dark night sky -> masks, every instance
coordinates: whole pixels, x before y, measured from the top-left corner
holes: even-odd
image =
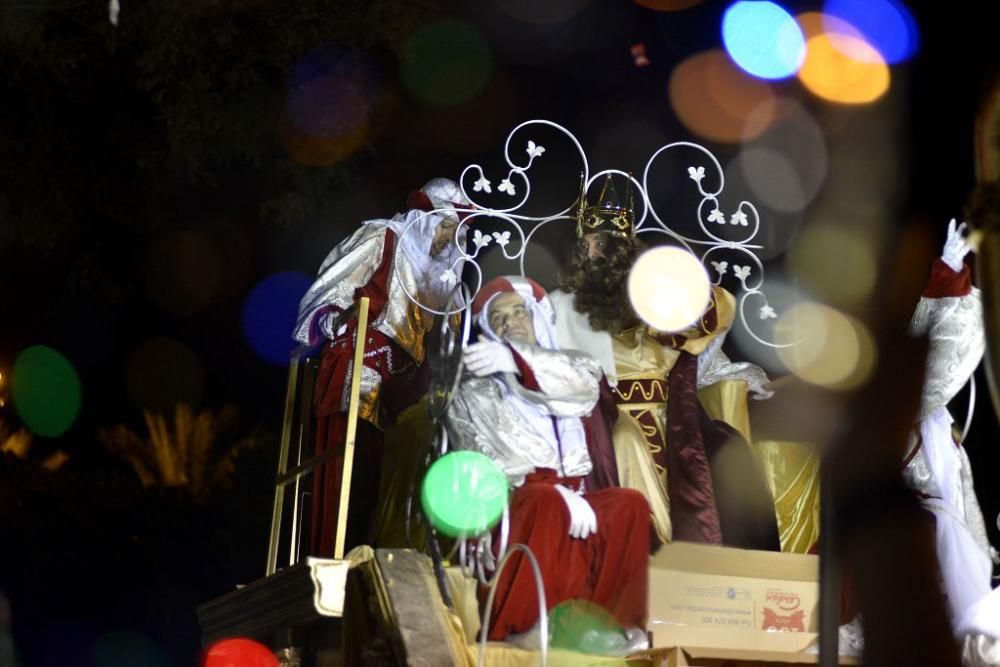
[[[61,63],[32,70],[23,63],[24,44],[4,38],[0,71],[55,75],[41,87],[53,91],[51,100],[22,95],[33,80],[9,78],[5,117],[62,138],[65,123],[79,124],[57,151],[41,153],[41,166],[31,163],[30,135],[0,128],[1,152],[24,160],[0,172],[0,237],[0,371],[8,371],[21,348],[40,343],[62,350],[80,373],[85,398],[79,420],[59,439],[38,439],[34,459],[61,447],[73,457],[55,481],[12,461],[0,470],[0,510],[3,529],[0,586],[12,598],[16,637],[32,664],[79,664],[47,645],[88,646],[109,630],[130,629],[155,638],[177,664],[190,664],[198,640],[192,605],[262,573],[277,431],[281,416],[286,369],[262,361],[246,343],[239,321],[250,287],[280,270],[314,273],[324,255],[361,221],[401,211],[407,192],[434,176],[455,176],[471,160],[498,168],[501,141],[520,120],[548,117],[572,129],[601,167],[639,169],[660,139],[692,139],[670,110],[666,92],[670,70],[688,55],[719,45],[718,25],[726,3],[710,0],[678,13],[657,13],[624,1],[593,0],[573,19],[548,26],[518,22],[487,0],[456,5],[417,2],[403,23],[450,16],[465,21],[484,37],[492,57],[492,71],[482,90],[468,102],[442,107],[426,105],[408,91],[398,71],[399,50],[389,43],[360,44],[375,69],[385,104],[379,103],[363,148],[333,168],[287,178],[287,156],[278,151],[216,167],[211,181],[188,182],[174,166],[163,167],[162,188],[144,197],[127,175],[145,170],[136,146],[160,157],[167,145],[135,140],[148,127],[161,128],[172,119],[155,117],[151,98],[135,92],[143,70],[104,52],[106,25],[82,31],[81,23],[99,24],[102,17],[67,1],[72,19],[53,19],[47,39],[79,40],[82,61],[63,87]],[[912,62],[894,69],[908,184],[897,212],[900,226],[919,220],[941,226],[960,213],[972,181],[972,126],[984,81],[994,67],[993,38],[980,3],[926,3],[911,5],[922,32],[922,46]],[[207,506],[190,505],[167,495],[141,494],[124,463],[109,456],[94,437],[97,430],[120,422],[139,429],[142,415],[127,391],[130,358],[144,339],[168,336],[190,347],[205,379],[199,407],[239,406],[239,431],[259,433],[263,447],[246,458],[235,486]],[[218,297],[180,316],[166,311],[147,295],[159,247],[175,231],[207,233],[223,273]],[[979,410],[969,447],[989,525],[1000,511],[1000,496],[985,483],[1000,474],[999,434],[981,376]],[[290,68],[286,62],[264,62],[259,109],[251,96],[239,102],[251,133],[277,145],[279,103]],[[243,2],[230,23],[236,44],[201,57],[224,59],[254,49],[262,27],[251,18],[269,2]],[[24,202],[37,203],[47,192],[78,207],[65,215],[37,220],[14,219]],[[284,212],[300,204],[305,212],[275,221],[262,213],[267,203],[294,191],[296,198],[281,199]],[[43,177],[37,193],[26,195],[16,176],[22,165]],[[635,68],[628,48],[644,42],[652,66]],[[122,31],[141,8],[122,0]],[[231,3],[216,2],[212,30],[218,30]],[[140,10],[180,11],[184,3],[163,1]],[[806,100],[798,84],[786,83],[778,88]],[[242,135],[230,131],[214,140],[239,144]],[[819,2],[786,3],[797,11],[819,8]],[[371,25],[357,24],[350,33],[379,33]],[[206,130],[192,140],[211,142],[218,133]],[[177,78],[196,77],[197,70],[178,67]],[[705,142],[725,158],[734,149]],[[93,498],[95,488],[123,496]],[[89,170],[116,175],[110,184]],[[120,506],[131,503],[138,509],[122,514]],[[0,416],[17,422],[9,407]]]

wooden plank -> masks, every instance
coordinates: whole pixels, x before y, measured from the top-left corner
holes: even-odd
[[[448,629],[447,611],[437,586],[430,559],[421,553],[407,549],[376,549],[377,591],[380,602],[386,609],[393,625],[392,633],[397,639],[397,649],[407,665],[418,667],[433,667],[464,663],[464,656],[456,655],[454,643]]]

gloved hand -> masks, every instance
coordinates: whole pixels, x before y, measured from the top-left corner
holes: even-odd
[[[562,495],[570,515],[570,524],[569,533],[572,538],[585,539],[592,534],[596,534],[598,528],[596,515],[592,507],[584,498],[565,486],[555,485],[556,490]]]
[[[502,343],[491,341],[482,341],[468,346],[464,352],[464,364],[476,377],[484,377],[500,372],[517,373],[517,367],[510,349]]]
[[[967,226],[964,222],[956,226],[956,221],[954,218],[949,222],[946,240],[944,246],[941,257],[942,261],[957,273],[962,271],[964,257],[971,249],[964,234]]]

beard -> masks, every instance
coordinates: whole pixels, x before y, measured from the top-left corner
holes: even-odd
[[[571,256],[560,282],[560,287],[574,295],[574,306],[577,311],[586,315],[591,326],[595,330],[616,334],[639,323],[639,319],[632,308],[627,292],[628,275],[643,246],[636,238],[629,239],[608,235],[606,239],[603,256],[592,258],[588,256],[585,244],[578,244]]]

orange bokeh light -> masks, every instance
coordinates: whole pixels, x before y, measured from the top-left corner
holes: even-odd
[[[863,104],[877,100],[888,90],[890,82],[889,68],[877,50],[867,42],[853,26],[839,19],[811,11],[796,18],[807,38],[805,60],[797,75],[805,87],[817,96],[827,100],[844,104]]]
[[[669,87],[669,98],[678,117],[688,129],[702,137],[725,143],[737,143],[755,138],[765,131],[776,118],[778,107],[776,97],[769,83],[744,74],[722,50],[710,50],[690,57],[675,68],[671,76]]]

